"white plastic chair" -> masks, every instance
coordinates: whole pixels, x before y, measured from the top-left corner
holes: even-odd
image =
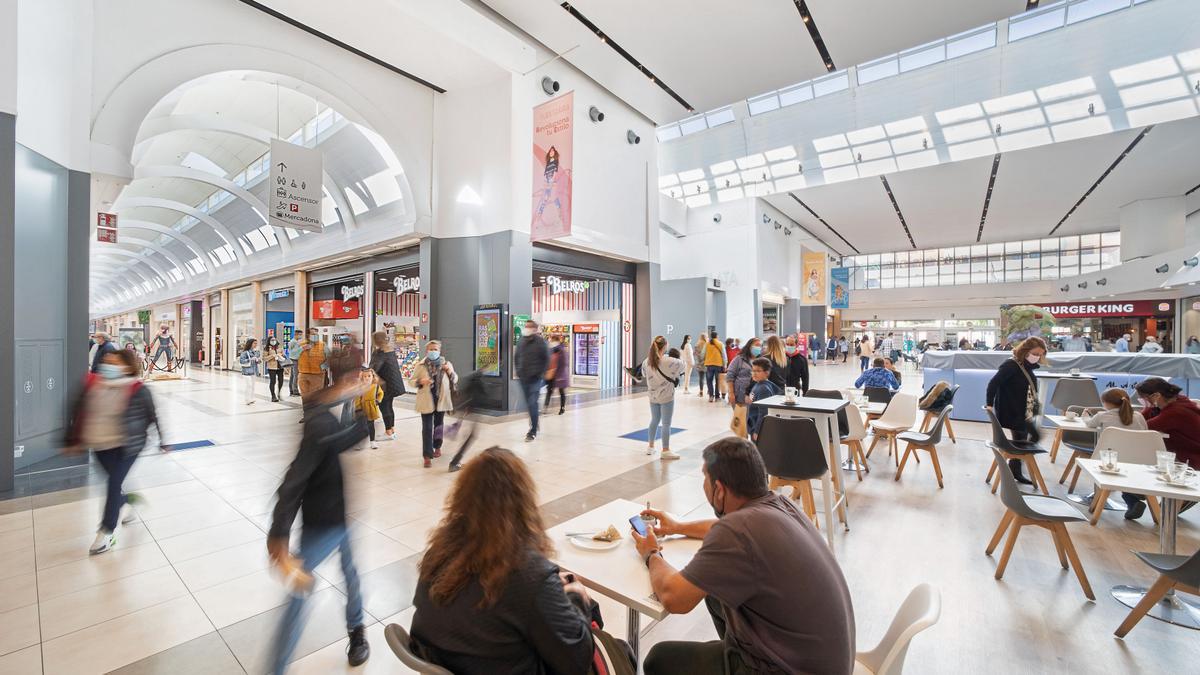
[[[899,454],[896,439],[896,435],[913,427],[917,413],[919,401],[915,395],[902,393],[896,393],[879,419],[871,421],[870,425],[876,434],[867,452],[868,459],[879,438],[884,437],[888,438],[889,454],[895,456],[896,467],[899,465]]]
[[[861,482],[863,467],[869,474],[869,467],[863,454],[862,441],[868,436],[861,410],[857,406],[852,404],[845,408],[848,432],[846,436],[841,439],[841,444],[846,445],[850,450],[850,455],[855,467],[858,478]]]
[[[916,634],[935,624],[939,620],[941,607],[940,592],[930,584],[921,584],[913,589],[902,604],[884,636],[876,646],[868,652],[856,652],[855,675],[901,675],[909,644]]]
[[[1158,432],[1146,430],[1132,430],[1115,427],[1109,427],[1102,430],[1097,439],[1093,457],[1099,459],[1100,451],[1110,449],[1117,451],[1119,463],[1126,464],[1157,465],[1156,453],[1166,450],[1162,435]],[[1091,525],[1095,525],[1103,512],[1110,490],[1096,489],[1092,501]],[[1154,522],[1159,523],[1160,507],[1157,498],[1148,495],[1147,502]]]

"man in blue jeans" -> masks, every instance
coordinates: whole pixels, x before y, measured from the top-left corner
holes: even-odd
[[[549,361],[549,350],[546,342],[538,333],[538,324],[531,319],[526,321],[522,331],[522,339],[517,343],[515,363],[516,373],[520,381],[530,419],[530,428],[525,438],[527,442],[534,440],[539,430],[539,413],[540,393]]]
[[[354,400],[366,390],[357,377],[362,355],[356,350],[341,350],[329,359],[335,385],[306,398],[305,425],[300,447],[279,488],[267,544],[270,558],[278,566],[289,560],[289,535],[298,511],[303,513],[303,524],[297,556],[301,569],[309,574],[335,550],[339,551],[347,598],[346,619],[349,638],[348,663],[357,667],[368,659],[370,649],[365,637],[363,605],[358,575],[353,560],[346,520],[340,453],[355,446],[367,436],[367,421],[354,413]],[[272,673],[282,674],[287,666],[303,628],[303,614],[306,593],[294,593],[287,606],[274,641]]]

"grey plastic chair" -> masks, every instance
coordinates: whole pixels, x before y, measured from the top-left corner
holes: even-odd
[[[1190,556],[1134,552],[1139,559],[1161,575],[1149,589],[1141,601],[1133,608],[1115,632],[1116,637],[1123,637],[1140,621],[1142,617],[1170,591],[1180,589],[1192,594],[1200,594],[1200,550]]]
[[[925,416],[920,426],[921,430],[926,430],[939,411],[938,409],[922,407],[918,409],[925,412]],[[948,394],[946,402],[943,407],[953,405],[957,392],[961,386],[956,384],[948,388]],[[956,443],[956,439],[951,420],[947,418],[945,424],[945,430],[949,437],[952,443]]]
[[[863,391],[869,402],[878,403],[889,403],[894,395],[894,392],[885,387],[872,387],[864,387]]]
[[[1050,400],[1050,405],[1059,410],[1060,414],[1070,409],[1080,412],[1088,408],[1103,408],[1094,381],[1087,379],[1060,378],[1057,382]],[[1065,431],[1061,428],[1056,430],[1054,439],[1050,448],[1050,462],[1055,463],[1060,446],[1065,443],[1074,450],[1081,448],[1094,448],[1095,434],[1084,431]]]
[[[1036,455],[1045,453],[1047,451],[1035,443],[1009,440],[994,413],[990,408],[984,407],[992,429],[992,441],[988,443],[989,447],[998,452],[1003,460],[1010,460],[1014,459],[1022,461],[1027,468],[1031,477],[1045,495],[1049,493],[1036,460]],[[995,493],[999,484],[999,479],[993,484],[993,479],[997,472],[997,466],[1005,462],[994,459],[985,481],[992,485],[992,492]]]
[[[953,405],[946,405],[938,414],[932,426],[928,432],[907,431],[897,435],[897,443],[902,442],[906,444],[904,452],[895,476],[894,480],[899,481],[910,453],[915,456],[915,450],[922,449],[930,453],[939,488],[943,488],[943,478],[936,446],[942,439],[942,433],[948,419],[949,412],[953,409]]]
[[[999,451],[993,450],[998,466],[1001,500],[1007,509],[986,550],[990,557],[1006,531],[1010,532],[995,573],[997,581],[1002,578],[1021,528],[1027,525],[1042,527],[1050,531],[1063,569],[1073,568],[1086,597],[1094,601],[1095,597],[1064,523],[1086,521],[1086,517],[1069,502],[1056,497],[1025,494],[1020,491],[1010,469]]]
[[[450,671],[442,667],[428,662],[416,656],[410,649],[411,638],[405,629],[398,624],[393,623],[385,627],[384,634],[388,645],[404,665],[415,672],[431,675],[453,675]]]
[[[828,459],[814,420],[806,418],[785,418],[768,415],[763,421],[757,444],[758,449],[769,477],[769,487],[773,490],[785,486],[792,487],[792,500],[800,500],[808,516],[816,523],[816,505],[810,481],[819,478],[829,471]]]

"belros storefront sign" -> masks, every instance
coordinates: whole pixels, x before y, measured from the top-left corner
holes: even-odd
[[[1159,316],[1173,314],[1173,303],[1168,301],[1150,300],[1136,300],[1134,301],[1084,302],[1044,304],[1035,305],[1057,318],[1094,318]]]

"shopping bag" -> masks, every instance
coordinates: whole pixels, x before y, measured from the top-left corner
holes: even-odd
[[[736,435],[741,438],[747,438],[747,407],[744,405],[735,405],[733,411],[733,416],[730,423],[730,430]]]

